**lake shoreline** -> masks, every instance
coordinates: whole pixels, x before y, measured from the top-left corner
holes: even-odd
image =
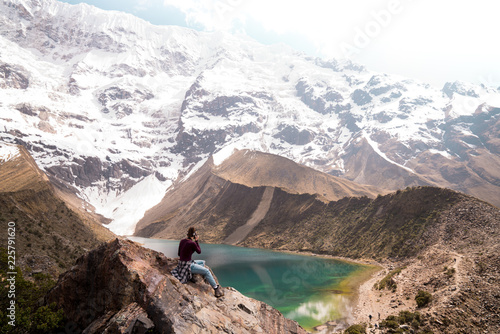
[[[377,322],[378,314],[374,314],[370,301],[373,297],[372,289],[373,285],[383,277],[384,270],[388,269],[389,265],[380,263],[371,259],[354,259],[324,254],[318,254],[311,252],[307,252],[284,250],[274,250],[276,251],[299,255],[318,257],[354,263],[369,267],[368,269],[361,269],[364,273],[355,272],[344,280],[340,286],[346,286],[347,290],[353,294],[348,297],[350,301],[350,306],[346,313],[345,317],[340,321],[333,320],[314,327],[312,333],[322,333],[326,331],[328,333],[342,333],[344,329],[353,324],[362,323],[369,323],[369,315],[371,314],[373,318],[373,322]],[[390,311],[384,310],[384,315]]]
[[[381,274],[388,266],[387,264],[382,264],[372,259],[354,259],[346,257],[336,256],[325,254],[319,254],[308,251],[300,251],[277,249],[237,246],[231,245],[229,246],[251,249],[274,251],[280,253],[333,260],[361,265],[364,267],[345,278],[340,284],[342,294],[348,298],[349,304],[345,311],[345,316],[340,319],[328,321],[313,328],[312,332],[319,332],[327,328],[330,332],[335,331],[339,331],[352,324],[357,323],[364,322],[368,323],[368,316],[372,311],[366,301],[370,299],[371,289]],[[180,241],[176,239],[150,238],[149,239],[168,241]],[[377,319],[377,314],[372,314],[374,320]],[[215,245],[226,245],[224,244],[212,243]],[[136,236],[128,236],[125,238],[134,237]],[[306,329],[311,331],[311,328]]]

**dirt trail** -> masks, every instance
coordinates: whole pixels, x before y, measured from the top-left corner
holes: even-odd
[[[257,208],[253,213],[249,220],[243,225],[238,228],[230,235],[224,240],[225,244],[235,245],[244,239],[253,229],[266,215],[270,207],[274,192],[274,187],[266,187],[261,200]]]
[[[381,270],[373,275],[370,279],[361,285],[359,289],[358,302],[353,313],[354,323],[370,323],[370,314],[372,317],[371,324],[378,323],[379,319],[384,319],[394,311],[389,305],[390,301],[381,299],[388,299],[388,297],[381,294],[380,291],[374,289],[373,286],[385,276],[385,271]]]
[[[430,309],[439,308],[443,306],[443,305],[447,305],[452,298],[461,291],[462,284],[464,283],[465,277],[465,271],[463,267],[462,261],[464,256],[458,253],[454,252],[448,252],[449,256],[453,259],[453,264],[447,268],[450,273],[453,277],[453,283],[445,286],[435,291],[434,293],[442,295],[442,299],[437,305],[433,305]],[[453,269],[453,272],[449,271]]]
[[[378,334],[383,332],[375,328],[375,324],[379,322],[379,314],[381,319],[385,319],[388,315],[397,314],[404,309],[413,312],[417,311],[416,304],[414,298],[418,290],[427,290],[426,286],[432,277],[441,277],[442,281],[446,275],[444,270],[446,266],[453,277],[450,282],[432,291],[433,296],[437,298],[428,310],[429,313],[447,306],[454,295],[460,292],[465,283],[466,270],[464,268],[464,255],[450,250],[440,249],[436,247],[424,253],[421,260],[415,260],[397,275],[394,278],[398,286],[397,291],[393,292],[386,290],[378,290],[373,287],[378,282],[395,266],[393,265],[376,273],[367,281],[360,286],[358,299],[352,315],[352,323],[364,323],[373,325],[366,332],[372,334]],[[373,315],[370,322],[370,315]]]

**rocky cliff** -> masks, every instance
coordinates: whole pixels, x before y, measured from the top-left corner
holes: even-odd
[[[63,308],[66,316],[71,322],[66,327],[70,326],[75,330],[81,330],[85,333],[180,333],[307,333],[296,322],[285,318],[280,312],[266,304],[242,295],[237,291],[228,287],[224,288],[225,296],[218,299],[214,297],[212,288],[198,277],[196,283],[182,284],[169,273],[176,265],[178,261],[166,257],[161,253],[147,249],[134,242],[117,238],[80,257],[72,268],[60,277],[57,284],[46,297],[46,303],[55,302],[59,307]]]

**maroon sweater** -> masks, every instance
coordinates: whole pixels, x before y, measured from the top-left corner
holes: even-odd
[[[192,261],[191,257],[192,255],[195,251],[199,254],[201,254],[201,249],[197,241],[196,242],[191,240],[192,239],[182,239],[179,244],[178,255],[180,257],[180,261]]]

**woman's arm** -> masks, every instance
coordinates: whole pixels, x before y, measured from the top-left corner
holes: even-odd
[[[198,242],[198,237],[197,235],[194,243],[195,247],[194,251],[195,250],[198,254],[201,254],[201,250],[200,246]]]

